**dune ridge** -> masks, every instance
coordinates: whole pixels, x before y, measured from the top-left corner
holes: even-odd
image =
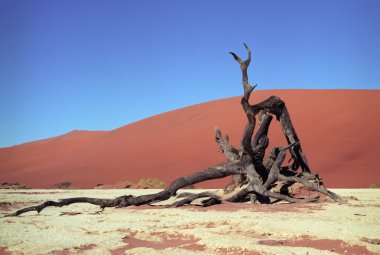
[[[109,131],[73,131],[60,136],[0,149],[0,182],[18,182],[34,188],[53,188],[54,184],[64,181],[70,181],[77,188],[92,188],[99,184],[111,184],[123,181],[137,181],[142,178],[159,178],[167,183],[180,176],[201,170],[208,166],[224,161],[224,156],[217,152],[217,145],[214,140],[214,126],[219,127],[223,133],[228,133],[232,144],[238,146],[246,121],[245,117],[240,105],[240,97],[232,97],[191,106],[161,114]],[[286,103],[295,127],[312,170],[320,173],[328,187],[337,188],[366,188],[373,184],[380,186],[380,174],[377,168],[376,159],[379,151],[377,148],[380,141],[378,129],[379,124],[380,90],[266,90],[253,92],[251,103],[256,103],[272,95],[280,96]],[[269,131],[270,147],[281,146],[287,144],[278,122],[273,122]],[[229,180],[218,180],[200,184],[204,188],[223,187]]]

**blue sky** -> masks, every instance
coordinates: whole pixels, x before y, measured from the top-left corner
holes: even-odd
[[[206,101],[241,95],[240,74],[238,67],[227,51],[233,51],[245,57],[242,43],[246,42],[253,50],[253,62],[249,72],[251,83],[259,83],[258,89],[325,88],[366,89],[380,89],[380,1],[293,1],[212,1],[208,0],[182,1],[137,1],[57,0],[0,0],[0,148],[62,134],[75,129],[96,130],[110,130],[156,114]]]

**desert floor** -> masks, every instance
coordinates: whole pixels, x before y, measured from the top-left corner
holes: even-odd
[[[149,206],[122,208],[123,209],[106,208],[102,213],[96,205],[78,204],[60,208],[47,208],[38,215],[34,211],[18,217],[1,217],[17,209],[44,201],[77,196],[85,196],[110,198],[127,194],[136,195],[157,192],[152,190],[0,190],[0,254],[186,254],[327,254],[380,254],[380,189],[337,189],[333,191],[347,199],[347,203],[281,204],[268,205],[248,204],[222,204],[207,208],[192,206],[177,208],[153,207]],[[192,190],[197,193],[202,190]]]

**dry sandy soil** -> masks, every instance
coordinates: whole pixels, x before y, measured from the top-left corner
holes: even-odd
[[[168,183],[180,176],[198,171],[225,160],[214,140],[214,126],[220,127],[223,133],[228,133],[233,145],[238,146],[246,123],[246,118],[240,104],[240,97],[234,97],[191,106],[151,117],[111,131],[74,131],[60,136],[6,148],[0,148],[0,182],[17,182],[33,188],[54,188],[54,184],[65,181],[71,182],[75,188],[92,188],[99,184],[114,184],[119,181],[129,181],[136,182],[143,178],[158,178]],[[269,90],[253,92],[251,103],[262,101],[272,95],[279,96],[285,101],[312,171],[321,174],[328,188],[368,188],[372,183],[380,187],[380,173],[376,159],[379,155],[380,97],[380,90]],[[278,122],[273,121],[269,130],[270,148],[287,144]],[[204,188],[223,188],[229,179],[198,184]],[[126,108],[126,112],[139,110]]]
[[[347,203],[283,204],[266,205],[248,204],[222,204],[207,208],[192,206],[173,208],[143,206],[118,209],[108,208],[101,213],[96,205],[78,204],[60,208],[48,208],[39,215],[31,212],[15,218],[0,218],[0,254],[137,254],[248,254],[380,254],[380,189],[337,189],[333,191],[347,198]],[[123,195],[127,192],[135,195],[156,192],[151,190],[0,190],[0,214],[3,215],[16,209],[50,199],[55,200],[74,196],[111,197]]]

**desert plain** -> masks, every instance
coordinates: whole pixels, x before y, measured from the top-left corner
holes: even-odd
[[[0,254],[135,254],[203,254],[207,255],[238,254],[304,254],[380,254],[380,189],[332,189],[345,199],[346,203],[336,203],[332,202],[299,204],[280,203],[271,205],[244,203],[225,203],[206,208],[193,205],[176,208],[169,208],[164,206],[172,202],[175,198],[153,206],[147,206],[120,208],[107,208],[102,211],[96,206],[88,204],[77,204],[60,208],[47,208],[40,213],[30,212],[17,217],[2,217],[19,208],[36,204],[44,201],[79,196],[110,198],[127,194],[139,195],[157,192],[157,190],[57,190],[31,189],[29,190],[0,190]],[[191,192],[199,192],[203,190],[191,190]]]
[[[271,205],[243,203],[224,203],[205,208],[194,205],[177,208],[167,208],[176,198],[151,206],[101,209],[91,204],[76,204],[60,208],[47,208],[40,213],[30,212],[17,217],[2,217],[18,209],[50,200],[82,196],[104,198],[113,198],[123,195],[140,195],[158,192],[150,189],[126,189],[126,183],[135,182],[144,178],[157,178],[168,184],[178,177],[201,170],[226,160],[218,151],[213,132],[215,125],[230,135],[232,144],[239,144],[246,120],[240,105],[240,96],[192,106],[157,115],[110,131],[89,131],[77,130],[55,137],[0,149],[0,183],[19,183],[33,189],[0,189],[0,254],[53,254],[57,255],[80,254],[212,254],[216,255],[233,254],[241,255],[274,254],[380,254],[380,204],[379,173],[377,163],[379,138],[378,134],[380,98],[379,90],[275,90],[255,92],[251,101],[258,102],[272,95],[280,96],[286,103],[313,173],[318,172],[326,186],[344,198],[346,203],[323,202],[303,204],[276,203]],[[270,148],[288,144],[276,122],[269,132]],[[230,178],[201,183],[192,192],[201,192],[203,188],[224,188]],[[71,190],[51,189],[63,182],[71,183]]]

